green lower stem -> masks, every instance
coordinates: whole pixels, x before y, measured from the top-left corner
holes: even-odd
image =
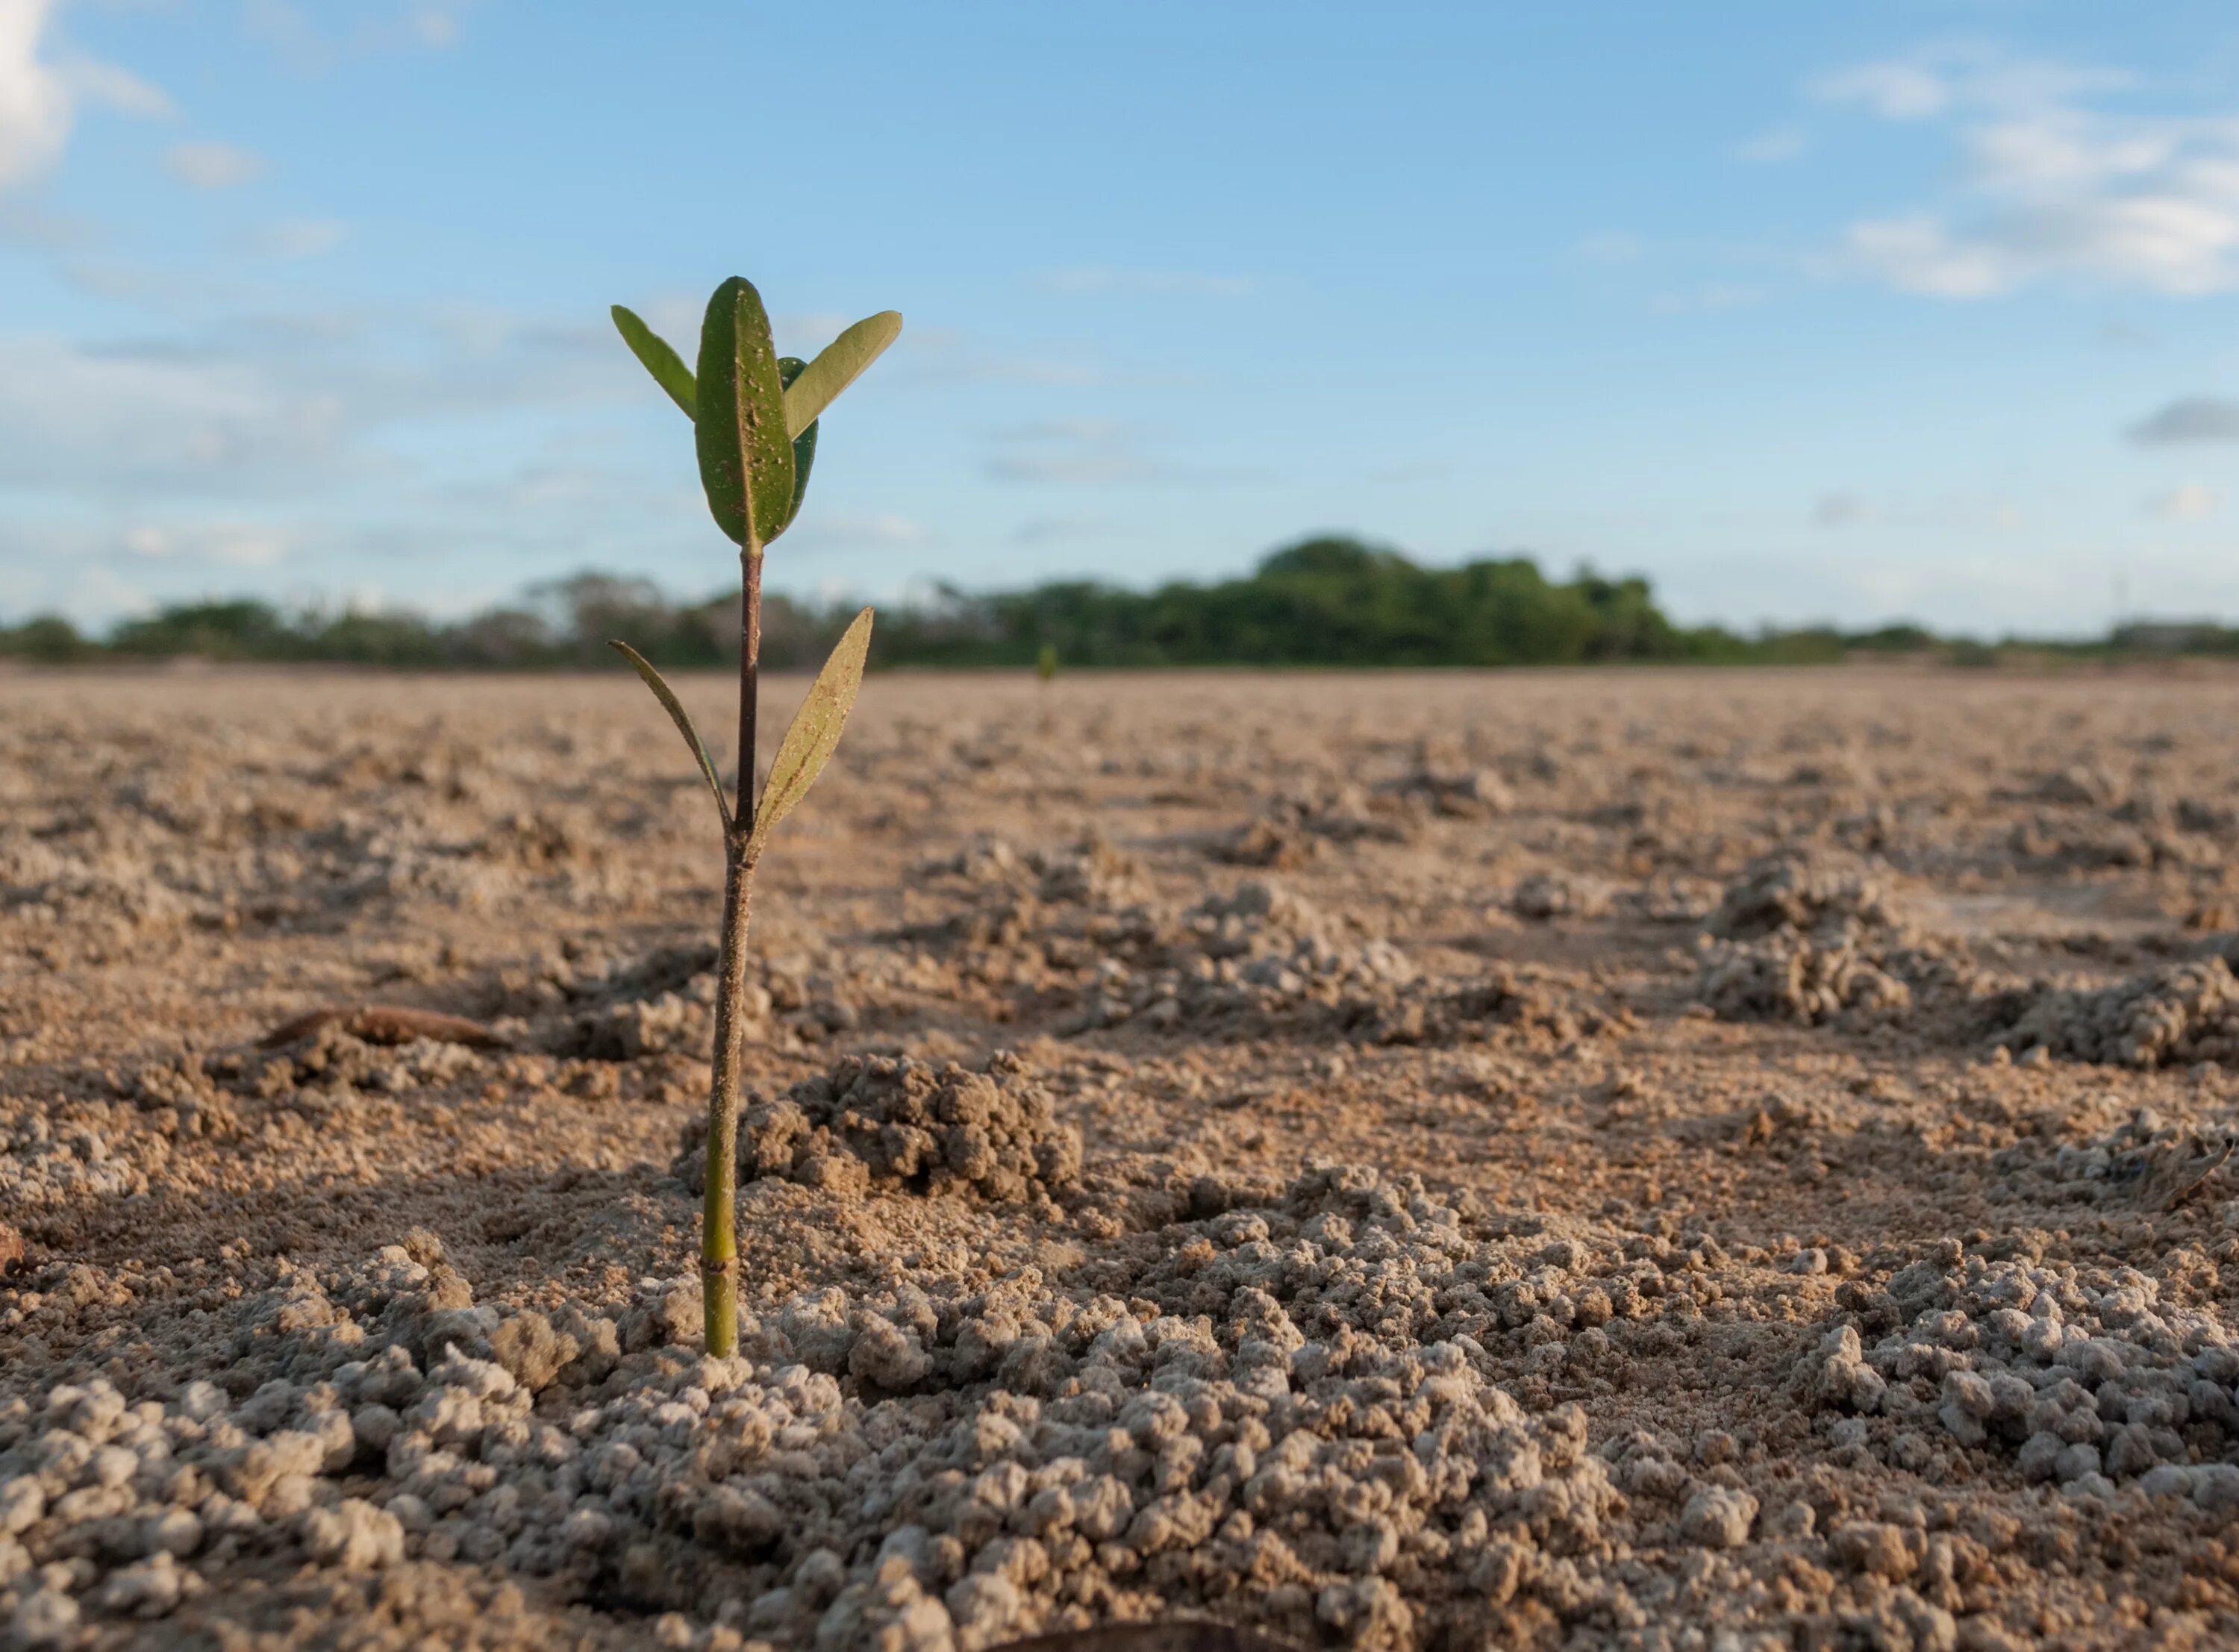
[[[705,1348],[708,1355],[725,1358],[736,1355],[738,1342],[738,1262],[736,1236],[737,1140],[742,1055],[747,939],[754,868],[736,845],[727,846],[727,872],[721,936],[705,1175],[701,1264]]]

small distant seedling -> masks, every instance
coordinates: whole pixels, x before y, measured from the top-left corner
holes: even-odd
[[[817,444],[819,415],[900,333],[900,315],[884,311],[851,326],[811,362],[776,356],[765,306],[752,284],[734,276],[717,287],[705,310],[696,374],[632,311],[616,305],[611,314],[623,341],[694,425],[699,469],[712,516],[740,551],[742,572],[738,759],[735,805],[728,800],[711,756],[679,700],[654,666],[622,640],[613,643],[641,675],[686,740],[713,794],[722,831],[726,871],[707,1151],[701,1257],[706,1352],[728,1357],[737,1350],[736,1147],[742,1052],[747,939],[754,875],[775,826],[799,804],[831,757],[860,684],[874,616],[864,607],[840,637],[787,731],[764,786],[754,791],[762,567],[765,548],[791,525],[801,508]]]
[[[1059,654],[1054,645],[1046,644],[1040,647],[1037,661],[1037,675],[1046,684],[1054,679],[1059,671]]]

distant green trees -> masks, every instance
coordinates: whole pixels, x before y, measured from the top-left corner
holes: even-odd
[[[1437,568],[1352,537],[1319,535],[1273,552],[1247,575],[1206,583],[1175,581],[1143,592],[1099,581],[1064,581],[979,595],[944,587],[933,600],[885,608],[871,656],[875,666],[1037,667],[1049,650],[1069,669],[1124,667],[1488,667],[1631,661],[1812,664],[1873,654],[1951,654],[1962,645],[1909,623],[1852,633],[1825,625],[1742,634],[1717,627],[1678,627],[1658,606],[1647,580],[1584,572],[1551,581],[1530,557],[1494,558]],[[121,624],[98,640],[50,615],[0,629],[0,654],[41,664],[177,656],[429,668],[605,668],[615,663],[605,639],[628,635],[664,669],[734,666],[739,646],[736,590],[698,602],[674,603],[648,581],[592,572],[529,587],[518,602],[447,622],[408,612],[283,611],[253,599],[179,605]],[[763,604],[762,664],[774,670],[814,668],[854,614],[852,603],[825,607],[767,594]],[[2239,653],[2239,633],[2205,624],[2132,627],[2103,641],[2030,646],[2040,653]]]
[[[1392,550],[1341,537],[1317,537],[1273,553],[1250,575],[1210,584],[1173,582],[1145,593],[1094,581],[1063,581],[976,598],[951,591],[945,602],[890,616],[884,653],[888,660],[960,665],[1032,664],[1047,645],[1071,666],[1484,666],[1686,658],[1687,637],[1657,608],[1647,581],[1584,574],[1566,582],[1550,581],[1530,558],[1481,561],[1451,568],[1425,568]]]

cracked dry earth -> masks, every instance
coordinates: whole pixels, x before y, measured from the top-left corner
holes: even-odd
[[[1865,672],[874,679],[834,766],[766,866],[756,909],[741,1234],[750,1313],[739,1359],[701,1357],[693,1262],[718,872],[704,794],[659,712],[625,675],[542,680],[209,673],[0,677],[0,1642],[13,1647],[750,1647],[970,1652],[1030,1632],[1177,1613],[1361,1649],[2211,1647],[2239,1637],[2239,1167],[2230,1164],[2239,1039],[2238,679]],[[721,683],[684,692],[721,729]]]

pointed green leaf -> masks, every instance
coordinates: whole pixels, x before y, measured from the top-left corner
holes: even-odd
[[[795,465],[795,481],[793,499],[778,533],[790,527],[803,502],[816,448],[819,425],[814,421],[794,436],[793,443]],[[779,364],[781,383],[788,388],[808,366],[801,358],[787,356],[781,358]]]
[[[787,729],[771,770],[754,817],[747,847],[748,858],[758,857],[772,832],[805,796],[834,752],[861,682],[874,614],[869,607],[861,610],[838,641]]]
[[[621,335],[642,365],[689,418],[696,418],[696,392],[694,376],[674,350],[648,327],[636,315],[623,306],[615,305],[610,313]]]
[[[731,818],[720,780],[709,753],[683,707],[654,667],[628,644],[615,640],[609,645],[625,656],[659,700],[692,750],[713,795],[726,835],[730,831]]]
[[[902,318],[898,312],[886,310],[860,322],[843,331],[785,391],[785,409],[788,430],[797,435],[805,428],[893,342],[902,328]]]
[[[745,280],[733,276],[712,295],[703,323],[697,376],[695,437],[702,482],[714,521],[726,534],[742,547],[758,547],[780,530],[794,493],[794,459],[783,408],[783,392],[767,317],[758,292]]]

